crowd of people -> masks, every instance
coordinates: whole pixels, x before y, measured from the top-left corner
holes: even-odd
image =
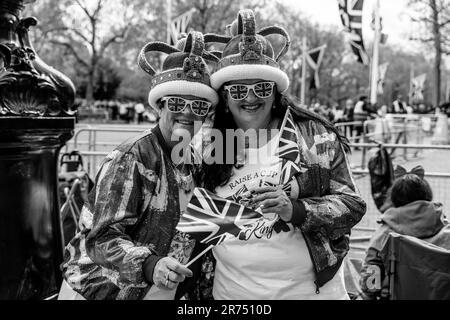
[[[75,104],[79,112],[88,111],[103,111],[107,119],[105,120],[116,122],[135,123],[140,124],[146,122],[153,123],[157,121],[157,115],[148,108],[146,108],[143,101],[115,100],[95,100],[89,103],[86,99],[76,98]]]
[[[402,95],[398,94],[391,105],[384,105],[372,104],[368,101],[368,97],[364,95],[359,96],[356,100],[350,98],[346,100],[343,106],[336,104],[330,106],[318,103],[313,103],[307,108],[310,110],[318,114],[334,123],[361,121],[377,118],[386,114],[429,114],[435,112],[435,108],[429,104],[422,102],[410,105],[404,100]]]

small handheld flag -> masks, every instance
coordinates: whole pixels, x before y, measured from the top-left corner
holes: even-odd
[[[178,231],[190,234],[193,238],[202,243],[209,244],[209,247],[188,263],[187,267],[212,247],[220,244],[228,239],[238,236],[243,226],[257,220],[263,216],[261,214],[244,206],[229,200],[220,197],[202,188],[195,188],[191,199],[187,207],[187,212],[183,214],[177,226]]]

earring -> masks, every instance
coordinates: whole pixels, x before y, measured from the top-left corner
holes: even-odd
[[[229,113],[230,111],[228,107],[225,107],[225,113]]]

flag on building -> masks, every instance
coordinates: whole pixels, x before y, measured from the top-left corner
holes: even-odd
[[[369,58],[365,50],[362,35],[362,12],[363,8],[364,0],[338,0],[339,10],[342,23],[353,52],[357,56],[357,61],[367,66],[369,62]]]
[[[386,71],[387,73],[388,64],[387,62],[380,65],[379,64],[378,71],[378,83],[377,90],[378,94],[383,94],[384,90],[384,86]]]
[[[419,101],[424,99],[423,94],[425,81],[426,79],[426,75],[425,73],[411,79],[411,97],[412,101]]]
[[[278,157],[282,159],[282,165],[280,179],[280,184],[284,186],[288,184],[288,183],[295,174],[301,172],[301,168],[296,164],[300,162],[300,149],[298,143],[299,139],[294,120],[291,113],[289,109],[288,109],[285,115],[281,128],[280,137],[278,147],[276,153]]]
[[[196,9],[192,9],[188,11],[172,20],[171,27],[171,44],[176,44],[178,40],[180,34],[184,33],[188,33],[188,26],[190,21],[192,17],[192,15],[195,10]]]
[[[241,227],[254,221],[262,217],[261,214],[244,206],[229,200],[219,197],[203,188],[195,188],[191,199],[187,207],[187,212],[182,215],[176,229],[182,232],[190,234],[193,238],[202,243],[213,245],[217,245],[230,238],[238,236],[241,230]]]
[[[312,77],[311,82],[310,88],[320,88],[319,75],[319,68],[322,61],[326,45],[322,45],[322,46],[316,48],[308,51],[308,53],[306,57],[306,60],[311,68],[314,72],[314,77]]]

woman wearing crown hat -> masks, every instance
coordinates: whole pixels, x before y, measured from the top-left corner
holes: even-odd
[[[80,223],[81,230],[70,242],[65,249],[65,258],[62,267],[64,281],[59,295],[59,299],[141,299],[154,287],[174,293],[178,285],[193,272],[184,266],[194,249],[194,241],[175,229],[180,216],[186,208],[187,201],[194,186],[194,165],[189,165],[172,155],[174,146],[178,143],[180,137],[192,137],[218,101],[216,91],[211,88],[209,72],[205,64],[206,59],[218,59],[205,51],[203,35],[192,31],[181,43],[178,48],[159,42],[148,43],[141,51],[139,58],[139,66],[152,77],[148,103],[159,112],[159,122],[155,128],[125,142],[106,157],[97,175],[95,186],[81,212]],[[154,51],[168,54],[159,73],[148,63],[145,54]]]
[[[205,255],[203,267],[204,275],[196,292],[197,298],[210,298],[210,286],[213,281],[212,295],[213,299],[348,299],[344,284],[342,261],[349,249],[349,234],[351,229],[362,217],[366,210],[366,205],[357,192],[345,153],[348,149],[347,142],[330,123],[320,117],[297,106],[285,96],[290,82],[285,72],[280,69],[278,62],[288,49],[290,41],[286,31],[279,27],[268,27],[256,32],[256,21],[252,10],[240,10],[237,19],[228,30],[231,36],[205,35],[205,39],[226,43],[217,69],[211,77],[211,83],[224,101],[225,108],[217,107],[214,127],[225,134],[226,129],[258,130],[267,132],[268,139],[263,139],[264,135],[251,139],[254,145],[236,151],[233,163],[225,164],[216,163],[206,166],[204,172],[206,187],[222,197],[235,200],[261,211],[265,218],[246,226],[239,237],[224,242],[213,249],[213,256]],[[266,37],[273,34],[282,36],[286,43],[277,55]],[[211,271],[215,261],[214,278]]]

